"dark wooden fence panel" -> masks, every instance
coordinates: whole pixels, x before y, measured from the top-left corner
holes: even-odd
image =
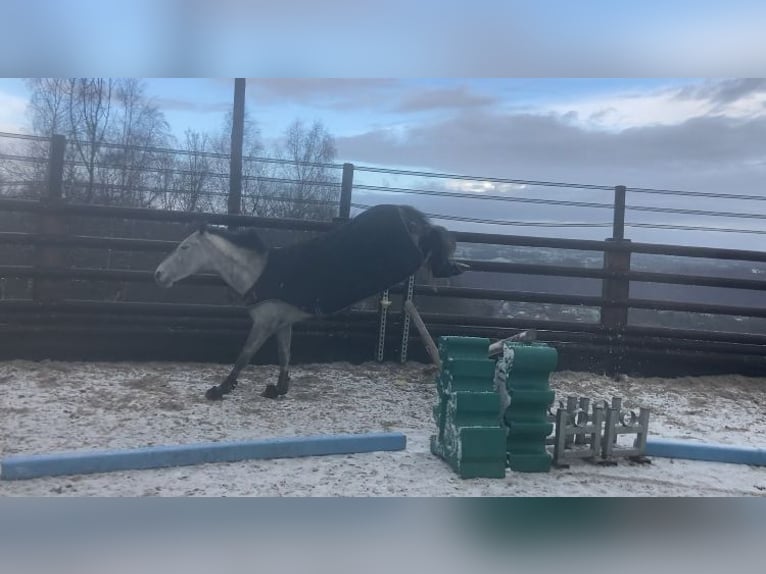
[[[20,345],[20,333],[36,334],[36,342],[57,340],[70,351],[77,343],[73,334],[135,339],[132,349],[145,349],[147,337],[167,338],[173,335],[208,342],[214,335],[236,347],[247,330],[248,318],[231,292],[216,276],[195,275],[169,292],[153,285],[153,268],[200,219],[223,225],[253,226],[261,230],[270,244],[284,244],[332,229],[332,222],[274,219],[234,215],[214,215],[127,208],[66,204],[53,197],[41,201],[0,199],[1,218],[18,224],[0,232],[0,327],[5,345]],[[766,289],[766,282],[753,278],[713,277],[630,269],[632,253],[708,258],[727,261],[766,262],[766,252],[640,244],[623,239],[617,235],[606,241],[556,239],[495,234],[455,233],[460,243],[586,251],[602,255],[602,267],[465,259],[474,277],[490,279],[502,276],[558,280],[568,290],[470,287],[459,284],[416,285],[415,298],[433,335],[456,334],[502,337],[526,328],[538,328],[541,337],[567,352],[593,358],[597,351],[620,357],[619,368],[625,368],[626,357],[675,352],[710,363],[713,357],[728,357],[731,367],[761,368],[766,354],[766,333],[666,328],[632,323],[631,314],[642,311],[687,313],[726,317],[766,318],[763,305],[742,305],[735,295],[742,290],[758,295]],[[313,344],[326,335],[323,345],[354,341],[349,356],[364,357],[360,345],[370,345],[368,358],[372,358],[377,329],[377,302],[372,298],[331,320],[311,322],[297,332]],[[658,300],[631,296],[630,286],[644,283],[727,289],[734,295],[726,305],[679,300]],[[594,309],[596,320],[549,320],[536,316],[496,317],[497,305],[510,305],[509,309]],[[387,356],[395,356],[401,324],[400,302],[404,286],[395,286],[390,290],[395,301],[390,313]],[[120,345],[104,340],[102,344],[116,354]],[[331,348],[325,356],[342,356],[341,350]],[[215,356],[229,356],[217,343]],[[412,357],[421,355],[412,343]],[[167,356],[180,356],[178,348]]]

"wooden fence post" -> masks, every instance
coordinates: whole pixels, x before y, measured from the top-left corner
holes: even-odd
[[[606,330],[611,339],[609,351],[610,355],[609,368],[616,374],[622,371],[624,359],[622,338],[624,330],[628,322],[628,306],[630,282],[626,275],[630,270],[631,259],[630,240],[624,238],[625,204],[626,186],[615,186],[613,230],[612,237],[605,241],[625,248],[604,251],[603,269],[610,275],[602,281],[602,296],[605,301],[601,308],[601,324]]]
[[[244,129],[245,97],[245,78],[235,78],[235,84],[231,139],[230,172],[230,187],[228,199],[228,214],[241,214],[243,145]]]
[[[62,233],[64,228],[63,222],[56,210],[63,197],[63,178],[66,138],[62,135],[53,135],[50,142],[48,165],[45,190],[39,201],[45,206],[39,216],[37,230],[39,235],[58,235]],[[43,274],[49,268],[62,267],[60,253],[55,246],[45,245],[36,245],[34,252],[34,261],[36,269]],[[32,297],[34,301],[42,303],[49,302],[58,298],[58,291],[54,280],[43,277],[36,277],[33,281]]]
[[[339,204],[339,219],[350,219],[350,214],[353,184],[354,170],[354,165],[351,163],[344,163],[343,167],[341,187],[341,192]]]
[[[626,187],[621,185],[615,187],[614,194],[613,227],[612,240],[624,240],[624,229],[626,202]]]

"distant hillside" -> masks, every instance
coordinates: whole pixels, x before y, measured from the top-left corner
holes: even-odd
[[[594,296],[601,295],[601,281],[596,279],[469,272],[453,279],[450,284],[466,287]],[[460,244],[457,256],[467,259],[593,268],[602,268],[602,253],[559,249],[466,244]],[[632,269],[644,271],[718,277],[766,280],[766,263],[758,263],[644,254],[633,254]],[[635,298],[710,304],[731,305],[759,308],[766,308],[766,290],[759,291],[638,282],[632,282],[630,295]],[[736,332],[766,333],[766,319],[759,319],[645,310],[633,310],[629,320],[635,324]],[[598,308],[570,307],[524,303],[488,302],[482,307],[494,317],[524,317],[555,320],[599,321]]]

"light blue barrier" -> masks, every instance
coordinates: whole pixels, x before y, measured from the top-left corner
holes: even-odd
[[[651,456],[721,462],[766,466],[766,448],[723,445],[725,444],[711,444],[665,439],[648,439],[646,445],[646,455]]]
[[[247,441],[221,442],[146,447],[133,449],[69,452],[38,455],[15,455],[0,459],[0,480],[17,480],[48,476],[96,473],[116,471],[190,465],[215,462],[232,462],[253,459],[285,458],[324,455],[403,450],[406,446],[406,435],[399,433],[371,433],[361,434],[325,435],[262,439]]]

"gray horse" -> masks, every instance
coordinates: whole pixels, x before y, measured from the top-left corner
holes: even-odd
[[[210,400],[220,399],[236,387],[238,375],[268,338],[276,335],[280,372],[277,384],[268,384],[261,396],[275,398],[288,392],[290,351],[293,324],[309,318],[331,315],[402,281],[424,266],[433,277],[450,277],[463,272],[468,267],[451,260],[456,244],[444,227],[432,225],[424,215],[412,207],[403,205],[380,205],[369,209],[321,236],[281,248],[267,248],[253,229],[232,231],[204,226],[187,237],[157,268],[154,279],[162,287],[170,287],[176,282],[197,272],[215,272],[244,299],[253,322],[249,335],[230,373],[221,384],[211,387],[205,395]]]

